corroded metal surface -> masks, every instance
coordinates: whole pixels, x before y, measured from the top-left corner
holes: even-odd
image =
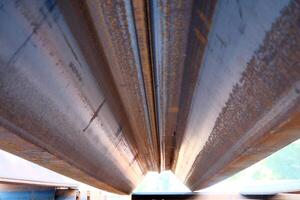
[[[166,0],[88,0],[84,1],[50,0],[42,1],[33,0],[29,1],[0,1],[0,147],[24,158],[99,188],[118,193],[130,193],[147,171],[171,169],[193,190],[201,188],[221,180],[259,160],[289,143],[299,138],[300,82],[300,4],[299,0],[266,1]]]
[[[71,172],[70,176],[81,180],[110,191],[128,193],[132,190],[141,178],[143,173],[138,163],[133,162],[136,156],[134,145],[120,131],[121,124],[115,117],[116,113],[112,113],[107,103],[110,99],[105,96],[88,64],[91,60],[87,61],[54,1],[46,1],[20,2],[6,1],[1,8],[6,12],[1,12],[1,65],[0,72],[1,76],[0,83],[0,116],[1,125],[11,132],[43,149],[68,164],[58,171],[64,174],[67,170]],[[42,165],[51,168],[47,159],[40,157]],[[82,172],[80,173],[72,172],[71,165],[75,170]],[[84,181],[91,177],[97,181]],[[8,142],[15,143],[14,139]]]
[[[172,168],[176,163],[178,152],[184,132],[191,101],[205,47],[215,3],[215,1],[192,1],[194,0],[182,1],[150,1],[153,45],[153,57],[154,61],[156,94],[158,126],[160,142],[161,166],[162,170],[167,170]]]
[[[157,126],[155,110],[154,87],[152,59],[151,51],[152,43],[151,45],[149,14],[149,4],[147,1],[133,0],[132,3],[134,11],[133,13],[135,20],[136,32],[138,41],[138,45],[142,67],[143,78],[147,100],[147,107],[149,114],[150,123],[152,132],[152,138],[151,140],[154,147],[155,152],[157,161],[158,161],[155,167],[155,169],[159,170],[160,162],[158,137]]]
[[[149,77],[145,73],[146,79],[145,80],[143,72],[148,71],[149,74],[151,69],[144,64],[148,61],[144,56],[141,62],[140,51],[136,29],[131,1],[95,1],[91,0],[86,2],[94,24],[98,38],[105,49],[105,55],[108,61],[109,67],[121,98],[117,100],[122,102],[132,129],[131,133],[135,140],[137,145],[137,151],[136,158],[142,160],[144,173],[148,170],[157,170],[159,161],[157,144],[156,143],[156,128],[154,124],[153,114],[148,107],[151,103],[151,97],[147,99],[151,94],[151,88],[148,87],[149,83]],[[143,63],[144,69],[141,67]],[[139,42],[142,46],[142,41]]]
[[[153,40],[153,53],[154,57],[156,94],[158,127],[160,144],[161,166],[162,170],[169,169],[171,164],[172,154],[174,150],[173,139],[175,136],[177,115],[179,108],[179,102],[181,81],[182,79],[183,67],[187,42],[188,29],[193,1],[189,0],[190,1],[151,1],[151,16]]]
[[[202,188],[223,179],[236,172],[263,158],[299,137],[298,131],[300,102],[299,89],[300,72],[299,59],[300,42],[299,37],[300,33],[299,24],[300,15],[299,4],[295,1],[287,3],[273,4],[273,11],[278,10],[278,15],[271,16],[267,12],[260,22],[269,28],[261,41],[251,35],[249,39],[258,46],[249,61],[239,61],[240,66],[227,67],[225,61],[221,61],[225,69],[240,70],[239,78],[233,80],[237,83],[232,85],[232,89],[228,98],[226,98],[225,104],[217,115],[215,121],[208,115],[210,121],[194,121],[202,115],[192,114],[185,142],[181,145],[185,153],[181,156],[182,167],[177,169],[178,174],[185,173],[182,177],[193,190]],[[194,112],[202,112],[204,105],[198,104],[202,101],[200,93],[206,91],[197,90],[199,95],[195,94],[193,108]],[[244,2],[240,6],[244,13],[244,27],[251,26],[251,21],[246,17],[245,7],[250,5]],[[187,166],[184,157],[188,152],[192,152],[191,157],[192,165]],[[243,59],[247,54],[243,54],[231,52],[231,58]],[[254,3],[257,7],[253,11],[263,11],[263,5]],[[221,14],[214,19],[221,23],[225,18]],[[220,4],[218,8],[229,9],[230,5]],[[217,22],[212,30],[212,34],[218,34],[217,27]],[[208,84],[202,81],[206,77],[200,77],[199,87],[203,84]],[[233,43],[229,43],[223,48],[230,50]],[[212,108],[208,108],[208,112],[212,111],[214,101],[208,102]],[[212,53],[206,57],[208,63],[211,58]],[[204,65],[206,72],[210,73],[208,67]],[[195,145],[200,146],[199,151],[195,150]],[[230,64],[234,65],[236,60],[232,59]],[[223,35],[211,37],[226,37],[226,33]],[[219,103],[223,103],[222,98],[218,99]],[[223,97],[225,90],[220,91]],[[220,89],[226,85],[218,85]],[[273,23],[267,21],[273,18]],[[210,96],[205,96],[206,102]],[[231,41],[226,38],[223,42]],[[213,94],[217,96],[217,89]],[[234,48],[239,48],[237,43]],[[192,141],[199,137],[196,142]],[[212,52],[214,47],[210,46]],[[219,59],[223,59],[221,54]],[[209,128],[211,122],[212,129]]]
[[[184,70],[182,76],[182,82],[180,92],[180,101],[176,125],[176,134],[173,140],[174,144],[171,162],[171,169],[174,171],[176,167],[179,152],[182,141],[185,131],[193,95],[195,89],[205,50],[212,21],[213,14],[215,9],[216,1],[214,0],[207,1],[194,1],[192,8],[192,12],[191,21],[189,27],[188,42],[184,60]]]

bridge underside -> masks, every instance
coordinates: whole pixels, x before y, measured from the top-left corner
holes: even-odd
[[[263,1],[169,0],[87,0],[83,1],[49,0],[10,1],[1,0],[0,8],[0,148],[75,179],[105,190],[117,193],[131,193],[147,171],[171,170],[194,191],[217,182],[249,166],[300,137],[300,0]]]

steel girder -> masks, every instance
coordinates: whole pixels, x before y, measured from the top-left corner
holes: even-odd
[[[171,170],[194,191],[219,181],[252,164],[291,142],[299,138],[300,24],[300,0],[262,1],[169,0],[87,0],[83,1],[51,0],[42,1],[31,0],[27,1],[2,1],[0,12],[0,125],[0,147],[24,158],[99,188],[118,193],[130,193],[147,171]]]

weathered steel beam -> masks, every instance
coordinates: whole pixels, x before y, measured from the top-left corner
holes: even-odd
[[[84,7],[77,10],[79,4],[68,4],[68,14],[64,13],[66,2],[60,2],[60,9],[54,1],[31,1],[6,1],[1,4],[0,21],[1,19],[0,32],[1,47],[0,56],[0,114],[1,134],[1,148],[21,156],[49,168],[84,182],[109,191],[120,193],[129,193],[133,190],[147,168],[142,167],[147,157],[143,155],[138,159],[135,139],[131,137],[130,125],[126,120],[126,116],[122,110],[122,105],[109,70],[107,58],[102,52],[104,47],[98,44],[97,37],[93,37],[88,21],[76,20],[77,28],[69,24],[69,16],[83,17]],[[83,33],[79,39],[79,30]],[[104,46],[106,50],[111,47]],[[149,161],[154,165],[155,161]]]
[[[119,95],[127,117],[132,128],[130,134],[135,139],[137,147],[135,158],[142,161],[140,163],[145,173],[148,170],[158,170],[159,158],[159,153],[155,119],[152,83],[152,72],[148,40],[147,11],[146,2],[135,2],[119,0],[117,1],[97,1],[91,0],[86,2],[86,6],[89,14],[90,14],[95,31],[96,36],[105,50],[103,55],[107,58],[109,69],[111,73]]]
[[[205,47],[210,26],[210,22],[214,8],[215,1],[205,1],[181,0],[175,1],[171,0],[169,1],[150,1],[151,29],[153,45],[154,73],[156,96],[157,113],[161,160],[161,166],[162,170],[170,169],[176,163],[178,152],[185,129],[186,117],[189,111],[193,92]]]
[[[300,34],[300,2],[297,0],[287,1],[218,1],[205,55],[197,85],[194,95],[184,138],[181,145],[175,172],[193,190],[197,190],[217,182],[256,162],[300,137],[300,128],[299,124],[300,116]]]
[[[175,134],[175,130],[178,108],[183,67],[183,62],[186,45],[191,11],[192,1],[186,1],[185,3],[182,1],[151,1],[151,19],[153,43],[153,49],[155,72],[155,84],[157,108],[157,113],[159,136],[160,146],[161,170],[170,169],[172,153],[174,151],[173,138]]]
[[[71,3],[68,1],[59,1],[60,8],[78,44],[87,58],[90,67],[96,79],[99,83],[104,93],[108,100],[108,104],[116,117],[120,125],[117,134],[124,135],[131,145],[134,152],[134,156],[130,163],[137,163],[144,174],[149,170],[157,170],[158,150],[156,146],[157,142],[155,132],[150,132],[156,129],[149,125],[149,117],[147,111],[148,107],[145,103],[145,94],[141,69],[136,45],[137,41],[133,41],[132,47],[127,45],[131,45],[130,41],[124,41],[126,37],[122,35],[125,30],[129,31],[125,28],[115,33],[107,33],[113,27],[106,27],[116,25],[105,21],[100,21],[105,19],[104,17],[99,20],[97,19],[98,15],[103,15],[101,6],[94,1],[89,3],[94,4],[89,6],[88,2],[75,1]],[[116,42],[113,37],[117,37],[117,33],[124,38],[123,44],[114,44],[118,47],[110,46],[112,41]],[[125,50],[120,48],[131,48],[136,57],[132,58]],[[122,2],[112,4],[102,1],[102,3],[108,6],[115,6],[119,7]],[[136,40],[134,33],[130,29],[130,37]],[[130,18],[133,11],[126,10]],[[116,48],[119,54],[123,53],[123,58],[119,55],[115,54]],[[107,16],[107,20],[115,19]],[[137,62],[136,65],[131,65],[133,62]],[[138,69],[132,69],[128,67],[135,67]],[[143,108],[146,113],[141,113]],[[133,75],[136,78],[134,83]],[[131,18],[129,23],[133,23]]]
[[[179,0],[128,0],[44,1],[32,0],[28,1],[3,1],[0,5],[0,147],[31,161],[102,189],[118,193],[130,193],[147,171],[171,169],[194,190],[207,186],[225,178],[268,155],[299,137],[300,97],[300,0],[264,1],[253,1]]]
[[[149,114],[150,124],[152,128],[151,140],[153,144],[156,156],[157,162],[155,165],[155,169],[160,170],[160,158],[159,151],[160,153],[159,142],[158,129],[157,124],[155,99],[154,92],[155,94],[154,87],[154,73],[153,62],[152,47],[151,34],[150,19],[149,2],[145,0],[132,0],[134,19],[135,17],[135,24],[138,43],[138,47],[140,55],[140,58],[142,66],[143,80],[146,94],[147,102],[147,106]]]
[[[171,169],[174,171],[176,167],[179,152],[186,129],[188,118],[189,113],[191,108],[192,100],[194,92],[196,86],[200,71],[203,60],[205,50],[207,46],[208,34],[209,34],[213,16],[215,10],[216,0],[211,0],[201,1],[195,0],[192,6],[192,14],[189,27],[189,31],[187,47],[185,54],[184,61],[184,70],[182,76],[182,82],[180,92],[180,101],[176,125],[175,138],[173,139],[174,151],[172,154],[171,163]]]

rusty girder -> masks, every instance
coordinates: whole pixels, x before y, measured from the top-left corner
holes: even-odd
[[[83,1],[51,0],[42,1],[31,0],[27,1],[0,1],[0,126],[0,147],[8,151],[46,167],[99,188],[118,193],[130,193],[148,171],[157,171],[170,169],[194,191],[222,180],[299,138],[300,80],[300,0],[265,1],[167,0],[87,0]]]

